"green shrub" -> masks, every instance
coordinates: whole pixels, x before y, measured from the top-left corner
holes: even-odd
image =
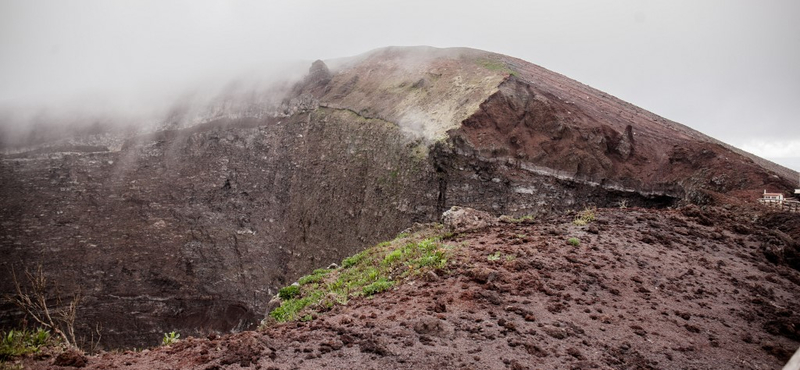
[[[407,232],[400,232],[395,238],[395,240],[406,238],[411,235]]]
[[[406,249],[407,248],[399,248],[390,252],[385,256],[383,262],[382,260],[382,265],[387,266],[392,264],[402,259],[405,253]]]
[[[496,252],[494,253],[489,255],[487,258],[488,261],[497,261],[500,259],[501,255],[501,253],[500,252]]]
[[[319,301],[322,295],[322,291],[315,291],[307,296],[299,299],[290,299],[285,301],[277,308],[270,312],[270,316],[279,322],[291,321],[295,319],[300,311],[310,305]]]
[[[417,259],[412,261],[411,265],[419,268],[426,267],[431,267],[439,269],[445,267],[447,262],[446,256],[444,251],[436,250],[427,252]]]
[[[301,277],[298,281],[299,285],[305,285],[311,283],[319,282],[323,280],[325,276],[333,270],[325,269],[317,269],[312,272],[312,274]]]
[[[349,268],[354,266],[360,262],[365,256],[364,256],[366,251],[354,255],[346,258],[342,261],[342,267],[345,268]]]
[[[394,282],[390,281],[385,278],[380,278],[379,280],[372,283],[364,287],[362,291],[364,296],[370,296],[387,290],[391,288],[394,284]]]
[[[278,294],[280,299],[284,300],[288,300],[293,298],[299,294],[300,292],[300,287],[296,285],[291,285],[280,289]]]
[[[439,242],[439,238],[428,238],[416,243],[407,243],[402,247],[387,253],[382,262],[381,265],[385,267],[403,264],[414,267],[423,267],[432,266],[438,268],[444,267],[446,263],[445,251],[439,250],[442,246]]]
[[[585,208],[584,210],[580,211],[573,221],[573,224],[577,226],[583,226],[595,220],[596,219],[595,210],[594,208]]]
[[[38,352],[43,347],[50,344],[54,344],[49,331],[40,328],[34,331],[22,330],[10,330],[6,332],[1,332],[2,336],[0,343],[0,361],[2,361],[15,357]]]
[[[580,245],[580,241],[578,238],[572,237],[567,240],[568,244],[572,245],[573,246],[578,246]]]
[[[167,346],[171,345],[178,342],[180,337],[180,334],[174,331],[168,333],[164,333],[164,336],[162,340],[162,345]]]

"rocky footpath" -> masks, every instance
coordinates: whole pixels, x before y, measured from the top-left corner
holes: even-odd
[[[464,231],[444,239],[453,252],[447,266],[433,273],[414,276],[387,291],[368,298],[352,298],[348,303],[314,315],[312,321],[272,324],[260,330],[230,335],[187,338],[174,345],[137,352],[110,352],[88,357],[87,368],[162,369],[227,369],[250,368],[273,369],[357,368],[508,369],[562,368],[583,369],[779,369],[800,344],[800,294],[800,272],[796,263],[800,217],[795,214],[770,213],[759,210],[690,207],[676,210],[626,209],[596,209],[594,220],[578,227],[575,214],[535,219],[502,218],[488,223],[469,213],[470,220],[457,222]],[[51,368],[52,360],[27,360],[23,363],[31,368]]]

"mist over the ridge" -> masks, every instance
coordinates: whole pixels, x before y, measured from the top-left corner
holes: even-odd
[[[232,75],[205,76],[194,81],[186,81],[180,84],[168,85],[151,84],[136,91],[111,89],[67,97],[55,97],[50,100],[0,104],[0,149],[8,151],[73,137],[77,135],[100,135],[137,134],[165,128],[180,128],[210,120],[221,115],[242,114],[256,115],[273,110],[280,104],[286,91],[307,73],[310,61],[287,61],[268,65]]]
[[[90,117],[126,116],[135,118],[169,110],[174,101],[188,98],[199,84],[203,91],[213,91],[236,76],[262,72],[285,60],[314,60],[350,56],[388,45],[466,46],[518,57],[570,77],[714,137],[772,159],[800,156],[772,147],[793,148],[800,142],[800,134],[793,128],[800,113],[800,68],[800,22],[796,22],[800,2],[779,0],[764,4],[743,0],[680,1],[660,2],[629,0],[598,2],[574,0],[553,2],[401,1],[377,2],[350,0],[334,3],[306,0],[283,3],[237,0],[224,2],[176,0],[120,3],[98,0],[69,2],[42,0],[10,0],[0,3],[0,107],[5,123],[12,117],[17,122],[62,121],[45,117],[70,117],[74,121],[91,121]]]

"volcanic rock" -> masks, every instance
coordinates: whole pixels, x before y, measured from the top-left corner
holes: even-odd
[[[518,59],[477,50],[390,47],[345,60],[313,63],[308,75],[271,106],[261,102],[220,105],[240,110],[221,109],[183,126],[166,119],[162,129],[147,133],[94,132],[69,138],[72,144],[6,148],[0,160],[0,271],[0,290],[14,292],[9,273],[41,266],[51,280],[61,282],[61,292],[85,292],[77,331],[87,335],[96,322],[104,328],[104,347],[155,345],[166,331],[202,335],[254,328],[277,290],[314,269],[327,266],[418,223],[437,221],[443,212],[456,204],[498,216],[544,215],[588,207],[670,207],[692,202],[706,204],[752,201],[764,190],[787,191],[796,174],[573,80]],[[11,327],[22,319],[12,306],[0,305],[0,324]],[[796,262],[795,253],[775,257]]]
[[[487,212],[480,211],[470,208],[466,208],[454,206],[442,214],[442,221],[444,226],[451,232],[462,232],[486,227],[495,223],[496,218]]]

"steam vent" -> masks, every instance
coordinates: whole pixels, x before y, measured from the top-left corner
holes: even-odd
[[[306,78],[289,87],[277,102],[240,103],[237,109],[213,109],[190,125],[169,125],[148,133],[119,134],[107,143],[97,143],[102,134],[90,133],[64,140],[4,148],[0,163],[0,249],[2,253],[0,289],[13,293],[12,266],[17,273],[37,265],[66,292],[83,291],[78,331],[87,336],[92,322],[102,325],[104,348],[155,346],[166,331],[201,336],[257,327],[276,291],[316,268],[328,266],[419,223],[435,222],[452,206],[470,207],[496,216],[549,215],[592,206],[657,208],[745,201],[751,194],[792,188],[797,174],[568,78],[519,59],[477,50],[388,47],[349,59],[313,63]],[[14,307],[4,303],[0,312],[4,326],[21,319]]]

